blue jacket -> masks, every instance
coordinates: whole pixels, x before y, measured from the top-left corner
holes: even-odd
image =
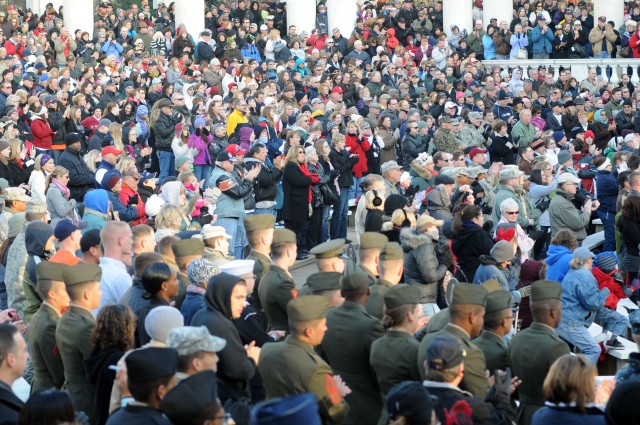
[[[502,289],[511,293],[513,303],[520,303],[521,299],[521,295],[515,288],[518,282],[518,277],[512,268],[503,269],[499,268],[493,259],[487,255],[482,255],[480,258],[481,263],[476,272],[473,281],[474,284],[481,284],[493,278],[497,279]]]
[[[496,51],[494,42],[492,37],[489,36],[485,34],[482,38],[482,42],[484,49],[484,56],[485,60],[491,60],[496,58]]]
[[[195,293],[191,292],[187,292],[186,297],[184,301],[181,306],[180,310],[184,318],[185,326],[189,326],[192,319],[198,311],[205,307],[204,294]]]
[[[83,234],[89,230],[96,229],[101,230],[109,219],[108,212],[108,208],[109,196],[107,191],[102,189],[95,190],[92,190],[87,193],[84,198],[85,206],[84,214],[82,219],[88,222],[88,226],[83,230]]]
[[[570,269],[562,282],[562,303],[563,309],[562,322],[569,323],[574,326],[581,325],[588,327],[593,323],[597,311],[604,307],[604,304],[610,292],[608,288],[598,289],[598,282],[590,271],[583,268],[578,269]]]
[[[116,168],[116,166],[103,159],[100,164],[96,172],[95,176],[95,180],[96,188],[108,190],[108,187],[103,187],[102,182],[103,179],[106,174],[111,172],[116,173],[120,176],[120,172]]]
[[[531,421],[531,425],[553,425],[557,424],[570,425],[606,425],[604,411],[594,407],[588,407],[585,413],[580,412],[575,407],[544,406],[536,411],[533,416]]]
[[[599,210],[608,212],[614,215],[616,214],[616,204],[619,187],[616,179],[610,171],[598,171],[596,177],[596,182],[597,198],[600,203]]]
[[[510,43],[512,47],[510,53],[510,58],[517,58],[520,49],[527,49],[529,42],[528,38],[526,33],[522,33],[520,37],[514,33],[510,39]]]
[[[548,53],[552,53],[552,44],[554,40],[554,34],[552,29],[548,27],[546,32],[542,35],[540,26],[536,25],[532,30],[533,54]]]
[[[559,282],[561,283],[569,270],[569,263],[572,258],[572,253],[567,247],[560,245],[551,245],[550,243],[547,254],[546,262],[548,266],[546,274],[547,279]]]
[[[124,49],[122,45],[115,41],[111,41],[111,42],[108,41],[104,43],[102,47],[102,51],[105,55],[109,56],[111,54],[115,55],[117,57],[121,56],[122,53]]]
[[[118,212],[120,221],[127,222],[131,222],[137,218],[138,212],[136,206],[125,206],[121,201],[117,193],[112,192],[108,192],[110,200],[113,206],[113,211]]]

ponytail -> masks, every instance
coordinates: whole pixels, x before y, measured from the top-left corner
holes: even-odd
[[[463,223],[466,221],[470,221],[474,218],[478,217],[482,212],[482,208],[476,205],[466,205],[462,210],[455,214],[452,224],[452,229],[453,233],[457,233],[461,231],[463,227]]]

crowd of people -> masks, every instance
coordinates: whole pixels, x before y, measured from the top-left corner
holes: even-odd
[[[402,0],[359,3],[352,33],[329,27],[326,3],[317,2],[315,29],[303,32],[287,19],[286,3],[262,1],[206,2],[204,30],[196,35],[175,21],[175,5],[142,0],[124,8],[100,1],[91,34],[65,26],[64,9],[48,4],[43,15],[9,5],[0,20],[0,424],[359,424],[639,424],[640,354],[633,351],[614,379],[597,379],[597,364],[609,354],[640,343],[640,270],[640,92],[624,69],[617,84],[595,67],[579,82],[568,68],[520,67],[518,59],[639,58],[640,3],[625,2],[624,26],[618,28],[604,16],[593,16],[593,1],[514,0],[513,20],[483,25],[482,1],[473,1],[473,31],[443,27],[443,1]],[[310,256],[318,271],[296,283],[291,270]],[[493,59],[512,60],[509,67],[492,66]]]

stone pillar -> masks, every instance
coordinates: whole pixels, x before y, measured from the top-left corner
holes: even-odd
[[[450,35],[450,29],[451,25],[457,25],[461,32],[465,28],[469,33],[473,28],[473,18],[472,14],[473,4],[471,0],[447,0],[443,2],[443,10],[444,32],[448,35]]]
[[[188,32],[193,38],[196,43],[200,34],[205,28],[204,15],[205,6],[203,0],[175,0],[175,24],[177,29],[180,24],[184,24]]]
[[[328,26],[328,34],[330,37],[334,28],[338,27],[344,37],[349,38],[355,27],[355,23],[357,18],[358,6],[356,0],[327,0]],[[291,0],[287,3],[290,4]]]
[[[64,24],[69,30],[70,35],[73,37],[73,35],[77,29],[88,32],[91,36],[94,32],[94,15],[93,2],[85,0],[63,0],[64,12]]]
[[[619,26],[623,24],[624,11],[624,7],[625,3],[624,0],[600,0],[594,2],[594,15],[593,15],[596,26],[597,24],[597,19],[601,16],[605,16],[608,22],[612,20],[615,24],[615,29],[619,28]]]
[[[302,31],[306,31],[310,36],[312,29],[315,29],[316,9],[316,0],[290,0],[286,2],[287,20],[287,28],[291,25],[295,25],[299,35]],[[343,8],[342,4],[351,2],[352,0],[343,1],[336,1],[332,4],[340,4],[339,8]],[[329,15],[331,12],[332,6],[328,4],[327,9]],[[329,19],[329,25],[332,26],[330,16]],[[348,37],[344,32],[343,36]],[[328,31],[332,31],[331,27]]]
[[[513,0],[492,0],[483,2],[483,28],[486,29],[490,22],[491,18],[496,18],[499,23],[504,20],[510,24],[513,18]]]
[[[35,14],[40,15],[44,12],[42,9],[45,5],[46,4],[41,4],[41,0],[26,0],[26,5],[27,9],[31,9],[34,13]]]

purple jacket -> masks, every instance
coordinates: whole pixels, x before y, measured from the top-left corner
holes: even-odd
[[[214,165],[210,157],[208,146],[213,137],[210,133],[207,137],[206,135],[206,140],[199,136],[197,136],[194,132],[190,137],[188,144],[189,148],[196,148],[199,152],[194,158],[193,165]]]

